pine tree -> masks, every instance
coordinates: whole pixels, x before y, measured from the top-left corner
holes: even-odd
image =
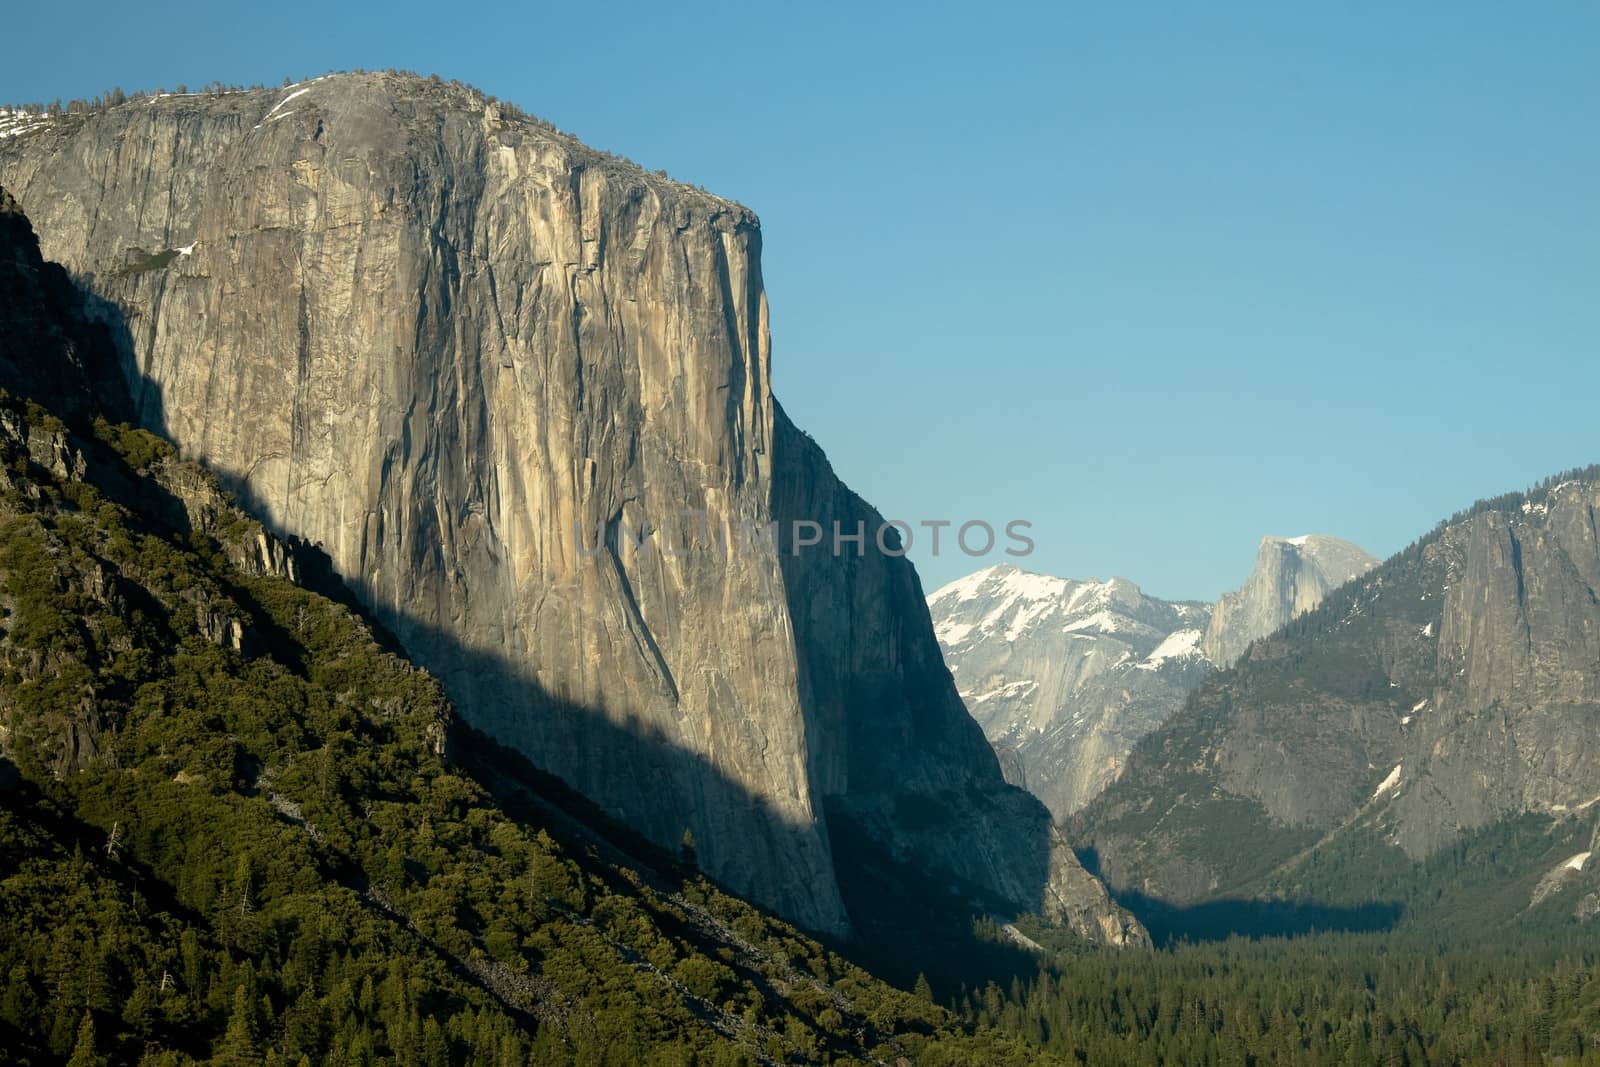
[[[96,1051],[96,1036],[92,1013],[85,1011],[78,1029],[76,1042],[71,1056],[68,1062],[68,1067],[99,1067],[106,1062]]]
[[[257,1023],[255,1006],[243,984],[235,990],[229,1021],[216,1060],[227,1067],[261,1067],[263,1057]]]
[[[681,861],[684,865],[692,868],[697,867],[696,841],[691,829],[685,828],[680,843],[679,856]]]

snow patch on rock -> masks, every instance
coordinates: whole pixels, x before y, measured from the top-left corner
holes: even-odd
[[[1166,637],[1136,668],[1146,670],[1154,670],[1167,661],[1173,659],[1199,655],[1198,647],[1204,632],[1197,629],[1186,629],[1174,632]]]

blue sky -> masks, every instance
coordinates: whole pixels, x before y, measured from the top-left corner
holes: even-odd
[[[852,486],[892,517],[1033,521],[1038,548],[1027,566],[1071,577],[1125,575],[1159,596],[1209,598],[1242,580],[1262,533],[1344,535],[1385,556],[1458,507],[1600,455],[1600,6],[1586,3],[963,5],[555,5],[111,4],[34,5],[0,40],[0,99],[33,100],[211,81],[272,83],[337,69],[398,67],[463,79],[548,118],[589,142],[747,203],[762,215],[778,396]],[[930,558],[915,550],[928,589],[978,566],[959,554]]]

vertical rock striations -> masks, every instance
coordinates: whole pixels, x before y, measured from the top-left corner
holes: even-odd
[[[764,530],[775,520],[871,517],[773,401],[758,222],[745,208],[598,154],[541,124],[507,116],[468,89],[394,75],[342,75],[274,91],[157,99],[42,125],[0,143],[0,175],[31,211],[47,252],[125,310],[128,383],[141,419],[218,472],[274,527],[316,543],[417,661],[441,677],[464,714],[664,845],[692,830],[700,863],[734,888],[817,930],[848,930],[828,825],[833,813],[860,823],[881,849],[914,855],[1021,908],[1053,908],[1098,937],[1121,921],[1096,882],[1079,878],[1039,806],[1007,787],[943,670],[912,568],[881,557],[851,561],[725,531]],[[905,795],[944,804],[950,823],[907,825]]]

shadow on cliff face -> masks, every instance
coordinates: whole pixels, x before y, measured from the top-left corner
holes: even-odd
[[[580,824],[622,863],[672,872],[685,861],[684,831],[694,834],[693,866],[728,890],[785,917],[824,944],[879,976],[909,989],[920,973],[927,976],[942,997],[962,987],[1035,975],[1040,961],[1036,955],[975,930],[974,919],[1005,904],[946,872],[935,874],[906,856],[896,856],[834,802],[818,798],[836,879],[828,885],[809,884],[796,876],[786,900],[765,899],[751,878],[752,871],[782,869],[793,860],[784,840],[816,828],[795,825],[768,802],[647,723],[615,721],[604,709],[559,700],[505,658],[465,646],[450,631],[395,619],[393,627],[452,667],[435,673],[448,690],[461,691],[463,677],[488,690],[511,684],[529,694],[541,720],[525,738],[495,736],[473,725],[467,702],[458,703],[463,725],[451,732],[452,761],[491,791],[509,812],[555,812]],[[820,928],[795,917],[806,896],[843,899],[850,930]],[[638,792],[656,801],[644,810],[602,804],[600,780],[639,782]],[[305,574],[339,587],[334,592],[356,601],[320,551],[303,545],[297,556]],[[744,852],[727,854],[728,835],[701,821],[719,812],[739,812],[742,824],[765,828],[751,837],[733,840]],[[593,781],[551,773],[551,764],[588,769]],[[540,751],[553,738],[570,751]],[[403,656],[405,641],[389,637]]]
[[[818,828],[796,824],[774,806],[650,724],[637,719],[621,721],[602,706],[573,703],[551,694],[526,668],[497,653],[471,647],[446,628],[372,609],[320,548],[286,538],[294,546],[301,584],[340,602],[366,619],[382,644],[434,674],[450,696],[465,727],[452,732],[453,760],[468,770],[499,769],[480,783],[495,791],[497,782],[519,791],[529,787],[587,825],[606,822],[609,836],[631,855],[652,863],[677,855],[689,835],[698,867],[732,892],[782,915],[819,937],[846,935],[845,926],[810,920],[840,913],[834,884],[811,884],[795,858],[805,854],[796,842]],[[628,782],[639,805],[607,803],[619,782]],[[493,694],[516,694],[516,715],[506,715],[493,704]]]
[[[1382,933],[1393,929],[1404,916],[1405,906],[1397,901],[1374,901],[1352,906],[1335,905],[1308,899],[1221,898],[1190,903],[1180,903],[1109,885],[1114,899],[1142,922],[1159,948],[1185,942],[1213,942],[1234,938],[1290,938],[1325,933]],[[1092,847],[1077,851],[1081,863],[1092,873],[1099,875],[1099,856]]]
[[[132,421],[134,412],[127,375],[137,376],[131,330],[119,309],[76,281],[62,265],[43,259],[30,223],[4,188],[0,186],[0,337],[0,388],[35,401],[66,421],[88,421],[101,412],[113,421]]]
[[[827,811],[829,836],[847,909],[871,942],[900,945],[927,944],[929,932],[969,925],[972,910],[1016,913],[1045,901],[1052,874],[1052,823],[1042,803],[1006,782],[992,748],[964,706],[937,645],[920,582],[910,560],[890,554],[904,549],[898,530],[884,536],[885,552],[873,543],[884,519],[840,481],[820,447],[777,407],[773,438],[772,517],[778,523],[780,564],[796,646],[800,700],[809,733],[831,739],[827,753],[812,752],[811,780]],[[846,535],[865,531],[864,551],[827,544],[796,550],[796,523],[819,523],[826,541],[837,524]],[[960,954],[971,946],[945,941],[929,956]],[[902,960],[874,961],[880,970],[895,968]],[[928,970],[950,970],[936,959]]]
[[[960,705],[933,640],[915,574],[906,562],[867,572],[878,560],[821,569],[809,579],[784,556],[786,586],[802,659],[802,702],[810,735],[832,737],[835,743],[813,747],[817,825],[796,826],[761,797],[644,722],[618,722],[602,708],[573,705],[548,694],[523,666],[470,647],[445,629],[373,612],[321,550],[280,529],[237,482],[220,483],[293,552],[301,583],[361,614],[382,643],[435,672],[470,725],[477,693],[521,692],[537,714],[522,736],[487,737],[466,729],[452,735],[464,768],[484,772],[525,754],[532,768],[577,767],[577,773],[531,786],[591,827],[597,812],[612,821],[611,837],[647,863],[670,862],[687,830],[698,843],[698,866],[730,890],[794,920],[850,956],[907,985],[923,971],[940,987],[1034,972],[1038,958],[1015,947],[973,935],[973,916],[1008,909],[995,884],[1033,895],[1049,881],[1049,817],[1019,808],[1015,791],[1002,783],[992,752]],[[88,418],[97,413],[165,436],[168,425],[161,388],[138,369],[134,338],[121,311],[53,264],[42,264],[43,298],[72,305],[84,335],[72,344],[80,365],[57,379],[0,354],[9,386],[41,382],[39,400]],[[797,470],[816,484],[796,486],[781,520],[812,496],[832,514],[865,507],[836,481],[818,449]],[[797,834],[822,834],[837,874],[825,885],[808,882],[787,845]],[[890,631],[884,644],[873,634],[855,634],[854,598],[872,598],[888,591],[888,614],[873,617]],[[596,803],[602,782],[631,781],[652,803],[638,811]],[[807,923],[806,916],[829,913],[813,902],[841,898],[851,929]],[[486,773],[490,787],[528,789],[530,774]],[[842,621],[815,610],[806,597],[825,591],[846,614]],[[719,816],[753,832],[737,836],[706,824]],[[178,533],[185,521],[182,501],[164,501]],[[855,654],[835,649],[840,632],[851,634]],[[427,662],[406,652],[407,644],[429,651]]]
[[[698,841],[699,864],[731,890],[827,934],[848,932],[833,880],[818,886],[799,876],[774,882],[767,872],[795,873],[794,852],[785,849],[796,834],[820,835],[820,827],[792,827],[772,805],[643,723],[618,723],[601,708],[579,707],[553,698],[518,665],[461,645],[452,634],[402,618],[387,619],[371,611],[321,550],[275,526],[260,503],[221,476],[217,481],[291,551],[300,583],[346,606],[367,620],[381,644],[434,671],[468,723],[474,719],[472,693],[517,692],[537,721],[524,723],[526,737],[500,737],[542,763],[542,756],[559,756],[556,765],[580,770],[566,782],[577,794],[603,798],[598,781],[631,781],[651,803],[639,810],[604,809],[672,855],[687,830]],[[43,260],[24,216],[0,211],[0,322],[7,342],[0,350],[0,388],[32,400],[80,427],[86,441],[94,418],[135,425],[164,436],[167,423],[161,388],[138,370],[134,335],[122,311],[57,265]],[[186,503],[150,480],[133,477],[108,449],[90,449],[97,478],[112,498],[159,517],[175,537],[192,533]],[[293,649],[255,612],[245,639],[263,642],[293,665]],[[705,823],[720,814],[747,833],[735,836]],[[430,652],[426,662],[405,650],[408,643]],[[550,738],[561,738],[565,752],[548,752]],[[243,590],[233,590],[242,606],[252,603]]]

